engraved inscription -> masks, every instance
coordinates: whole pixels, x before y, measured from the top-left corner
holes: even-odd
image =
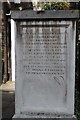
[[[67,48],[66,35],[67,37],[66,28],[67,27],[63,27],[62,30],[60,27],[50,26],[47,27],[46,25],[41,27],[42,26],[36,26],[35,28],[35,25],[31,27],[27,25],[25,28],[24,26],[22,27],[23,33],[22,31],[23,45],[23,64],[24,70],[26,74],[48,75],[53,75],[54,80],[60,85],[62,84],[58,81],[61,80],[63,82],[65,78],[66,68],[66,62]]]

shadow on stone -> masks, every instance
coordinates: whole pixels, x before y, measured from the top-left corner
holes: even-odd
[[[15,95],[14,91],[2,91],[2,120],[9,120],[10,119],[11,120],[14,114],[15,109],[14,105],[15,107]]]

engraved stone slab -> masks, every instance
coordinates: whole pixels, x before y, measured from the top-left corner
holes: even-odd
[[[20,113],[28,115],[34,113],[34,114],[41,113],[45,113],[45,115],[50,114],[55,116],[62,115],[74,115],[74,95],[73,91],[74,91],[75,70],[75,32],[76,26],[75,22],[69,21],[23,21],[19,22],[20,21],[16,22],[17,26],[16,37],[15,45],[16,53],[15,51],[16,61],[15,65],[16,69],[16,113]]]

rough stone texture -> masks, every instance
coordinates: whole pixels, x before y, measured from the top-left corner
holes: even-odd
[[[7,77],[9,76],[7,76],[8,72],[7,67],[8,66],[7,61],[7,42],[6,35],[7,37],[6,30],[6,21],[7,23],[6,18],[4,8],[3,6],[2,15],[2,59],[4,66],[3,70],[4,69],[3,75],[4,73],[3,81],[6,82],[7,81]]]
[[[0,37],[1,35],[2,49],[1,47],[2,51],[2,81],[0,81],[5,83],[8,79],[9,80],[10,71],[9,68],[10,70],[10,66],[9,63],[10,65],[9,59],[10,61],[10,45],[9,47],[10,42],[10,38],[8,37],[10,37],[10,33],[8,32],[10,32],[10,28],[8,20],[8,17],[6,15],[8,8],[7,4],[8,3],[4,2],[2,4],[2,9],[0,11],[0,19],[1,23],[0,21],[1,26],[0,33],[1,31]]]
[[[74,19],[79,18],[79,11],[77,10],[59,10],[55,11],[51,10],[45,11],[38,11],[26,10],[28,11],[24,10],[22,11],[12,11],[11,17],[14,19]]]

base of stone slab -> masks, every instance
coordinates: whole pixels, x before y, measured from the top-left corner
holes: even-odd
[[[76,116],[75,115],[71,116],[62,116],[58,117],[48,116],[41,116],[43,115],[39,116],[31,116],[23,114],[15,114],[12,119],[13,120],[77,120]]]

